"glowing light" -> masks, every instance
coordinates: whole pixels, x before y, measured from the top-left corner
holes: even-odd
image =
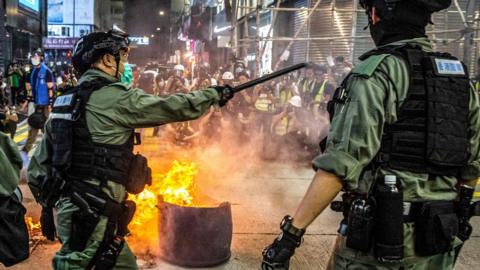
[[[157,173],[153,175],[153,183],[142,192],[129,198],[136,203],[137,209],[134,217],[129,227],[133,235],[141,239],[152,239],[156,231],[144,230],[148,227],[153,227],[152,224],[155,224],[157,215],[157,196],[161,196],[163,200],[168,203],[184,206],[194,206],[194,198],[195,184],[194,180],[198,173],[198,167],[196,163],[184,161],[173,161],[171,168],[164,174]]]

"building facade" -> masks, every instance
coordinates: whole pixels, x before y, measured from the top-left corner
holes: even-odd
[[[61,66],[70,64],[73,46],[77,39],[94,31],[107,31],[115,25],[121,28],[125,28],[125,23],[124,0],[52,0],[48,0],[48,36],[43,39],[43,45],[45,49],[46,57],[46,62],[51,66]]]
[[[0,69],[4,69],[11,61],[25,62],[28,61],[29,54],[33,51],[42,46],[42,38],[47,35],[47,0],[0,0],[0,7]]]

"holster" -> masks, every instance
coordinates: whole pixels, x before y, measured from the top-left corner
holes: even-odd
[[[433,201],[423,203],[416,216],[415,221],[415,252],[421,256],[430,256],[447,252],[453,250],[453,241],[459,230],[459,221],[455,210],[455,206],[454,202],[444,201]]]
[[[85,249],[87,242],[94,230],[100,220],[99,216],[93,215],[86,215],[80,210],[73,213],[71,223],[72,221],[71,235],[75,237],[70,237],[70,248],[74,251],[82,251]]]
[[[137,154],[133,156],[130,167],[128,181],[125,183],[126,191],[132,194],[137,194],[141,193],[144,189],[146,185],[151,185],[152,181],[152,175],[150,167],[149,168],[147,160],[143,155]]]

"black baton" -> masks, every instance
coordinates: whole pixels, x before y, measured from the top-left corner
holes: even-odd
[[[248,88],[249,88],[262,83],[276,78],[299,69],[307,67],[310,64],[306,63],[300,63],[295,65],[294,65],[274,72],[250,81],[233,88],[233,92],[236,93]]]

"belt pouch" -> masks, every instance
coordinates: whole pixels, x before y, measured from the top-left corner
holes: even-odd
[[[428,202],[424,203],[418,215],[415,220],[415,252],[420,256],[430,256],[447,252],[452,250],[454,238],[458,233],[458,218],[456,214],[453,202],[448,202],[439,201],[435,202]]]

